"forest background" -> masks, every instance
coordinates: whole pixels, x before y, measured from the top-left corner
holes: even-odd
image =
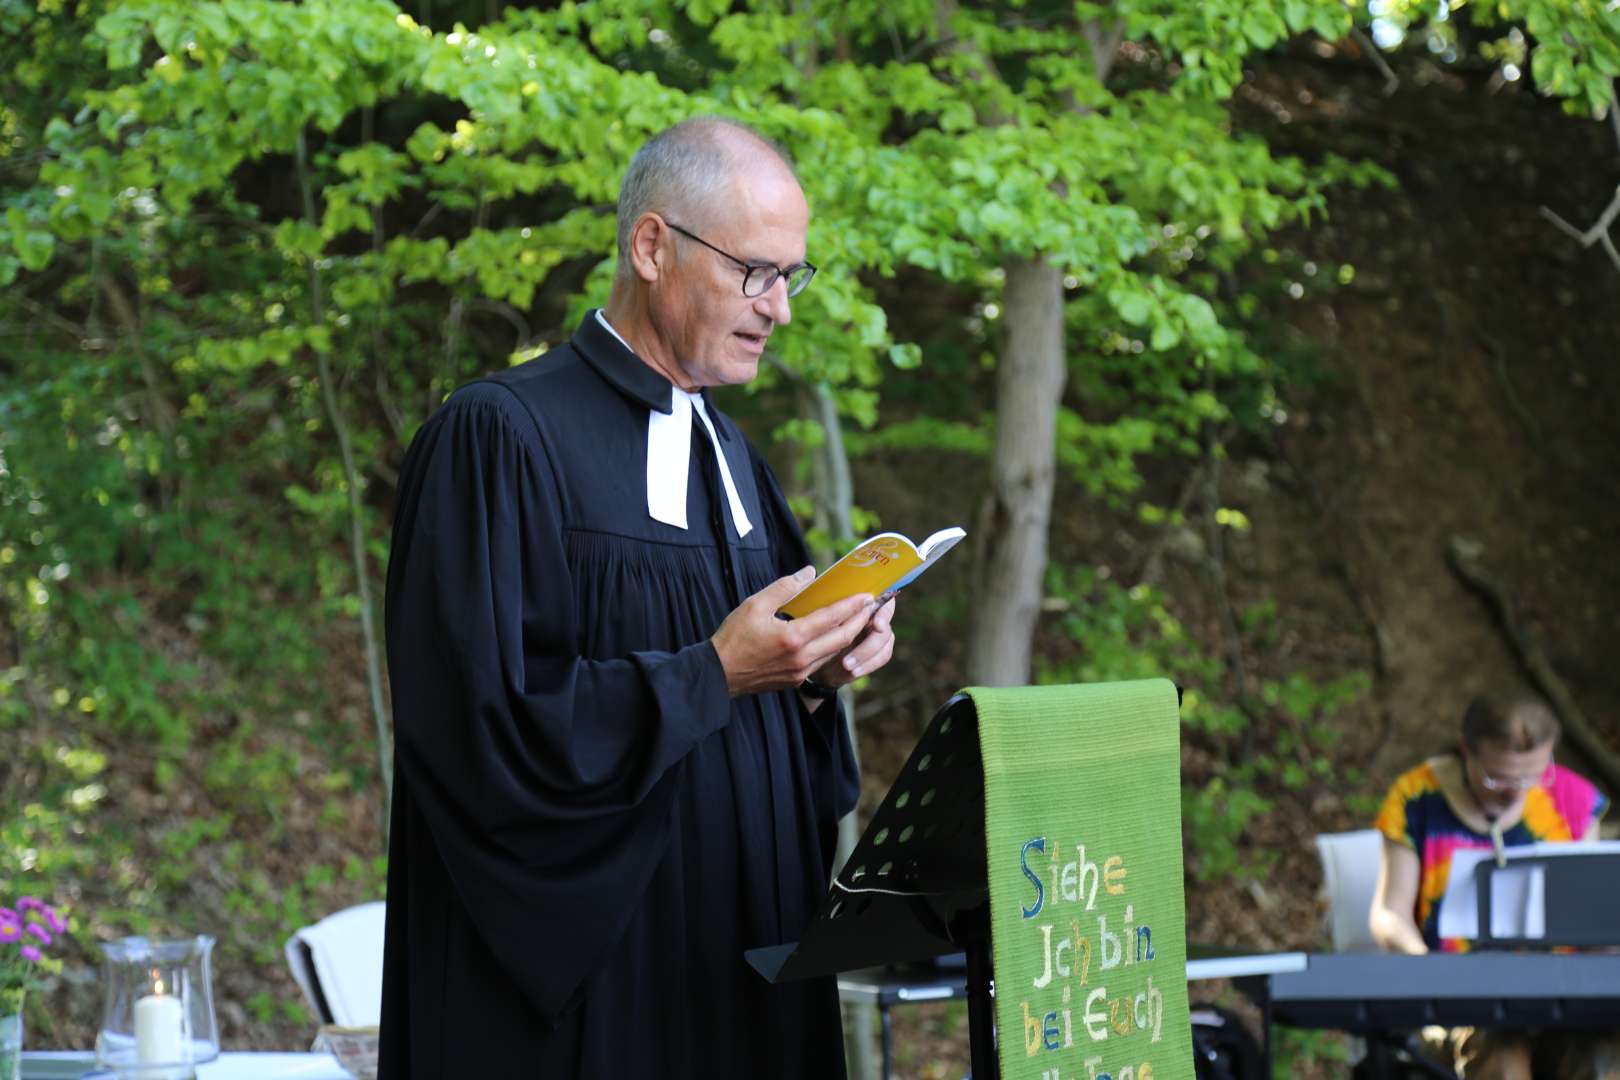
[[[30,1002],[30,1046],[89,1046],[98,1016],[95,942],[126,934],[215,933],[223,1033],[230,1047],[303,1047],[315,1027],[284,968],[280,945],[295,927],[382,892],[390,727],[378,620],[397,469],[413,431],[454,386],[561,342],[609,283],[616,179],[643,138],[682,116],[716,112],[752,122],[792,151],[812,205],[809,257],[822,268],[757,382],[720,400],[771,456],[824,557],[880,527],[919,536],[959,521],[972,541],[904,597],[895,662],[852,697],[870,810],[935,707],[959,685],[1171,676],[1184,688],[1183,808],[1191,937],[1265,948],[1321,945],[1314,833],[1365,825],[1392,776],[1451,741],[1462,705],[1476,692],[1534,683],[1574,728],[1560,755],[1617,794],[1619,460],[1620,260],[1608,231],[1620,208],[1620,2],[1204,0],[981,4],[951,0],[627,0],[518,6],[473,0],[0,0],[0,896],[42,895],[74,910],[67,968]],[[908,1015],[899,1052],[905,1076],[961,1075],[961,1009]],[[1297,1070],[1333,1072],[1344,1046],[1326,1035],[1289,1040]]]

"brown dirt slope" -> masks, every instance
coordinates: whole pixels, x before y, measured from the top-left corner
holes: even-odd
[[[1404,66],[1400,90],[1386,99],[1370,70],[1346,79],[1344,66],[1294,62],[1267,69],[1253,81],[1251,101],[1281,103],[1292,118],[1285,126],[1272,108],[1249,112],[1278,146],[1310,154],[1326,148],[1373,158],[1400,177],[1400,192],[1352,192],[1335,201],[1328,225],[1290,238],[1303,258],[1355,266],[1352,285],[1308,304],[1296,325],[1323,345],[1322,362],[1334,381],[1278,435],[1286,457],[1314,487],[1325,510],[1316,527],[1318,550],[1341,558],[1381,636],[1386,673],[1376,688],[1391,725],[1369,760],[1373,780],[1384,781],[1412,759],[1448,741],[1465,700],[1481,690],[1514,685],[1524,678],[1484,605],[1450,573],[1443,556],[1450,536],[1469,536],[1484,544],[1486,563],[1589,717],[1612,739],[1620,732],[1620,673],[1608,656],[1620,638],[1620,572],[1611,547],[1620,522],[1620,447],[1613,414],[1620,397],[1620,273],[1597,250],[1583,251],[1539,214],[1543,206],[1584,227],[1606,203],[1620,174],[1620,149],[1607,125],[1565,117],[1550,103],[1479,78],[1461,78],[1425,63]]]

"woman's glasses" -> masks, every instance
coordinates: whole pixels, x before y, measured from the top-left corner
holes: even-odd
[[[1548,781],[1553,766],[1549,765],[1541,774],[1535,777],[1505,777],[1497,776],[1476,766],[1476,770],[1483,787],[1493,792],[1514,793],[1524,793]]]

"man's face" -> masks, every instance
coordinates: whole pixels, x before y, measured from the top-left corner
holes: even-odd
[[[752,298],[743,296],[744,268],[721,254],[668,229],[665,242],[673,247],[669,274],[661,276],[651,292],[652,317],[679,373],[694,386],[738,384],[752,381],[772,330],[791,321],[785,280],[779,279],[765,293]],[[749,263],[769,263],[785,269],[804,261],[808,210],[802,191],[790,175],[772,163],[745,170],[733,180],[730,195],[708,221],[695,224],[671,218],[709,243]]]
[[[1553,746],[1551,742],[1527,751],[1513,751],[1496,742],[1485,741],[1476,749],[1463,746],[1466,773],[1470,790],[1488,816],[1499,817],[1521,805],[1526,795],[1545,775],[1552,761]]]

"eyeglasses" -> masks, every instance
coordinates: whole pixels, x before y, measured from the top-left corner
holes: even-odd
[[[769,291],[779,278],[785,279],[787,297],[793,297],[802,292],[816,273],[816,267],[805,262],[785,268],[765,263],[750,263],[723,250],[676,224],[666,221],[669,227],[682,235],[703,245],[744,268],[743,295],[750,298],[757,297]]]
[[[1507,778],[1495,776],[1481,768],[1476,768],[1482,785],[1489,791],[1521,793],[1527,792],[1546,781],[1551,771],[1551,765],[1538,776],[1531,778]]]

